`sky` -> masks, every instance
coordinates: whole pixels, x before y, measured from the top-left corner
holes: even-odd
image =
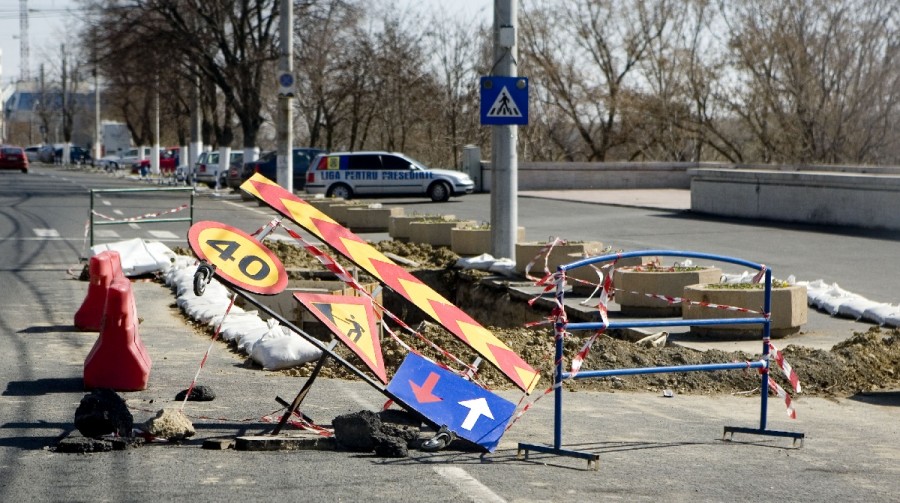
[[[29,39],[31,72],[33,77],[37,75],[40,63],[49,59],[58,59],[59,47],[61,43],[66,42],[66,29],[77,29],[77,20],[80,14],[78,0],[27,0],[29,12]],[[0,0],[0,77],[0,83],[5,85],[18,80],[20,76],[20,23],[19,16],[20,0]],[[489,24],[492,20],[493,0],[451,0],[453,5],[451,11],[470,17],[476,13],[482,12]],[[428,8],[442,4],[447,4],[447,0],[396,0],[401,4],[415,4]]]

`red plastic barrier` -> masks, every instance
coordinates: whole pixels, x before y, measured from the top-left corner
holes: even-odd
[[[85,361],[84,368],[84,389],[107,388],[119,391],[133,391],[146,389],[149,378],[151,361],[144,346],[141,341],[138,329],[139,323],[133,291],[129,280],[122,275],[113,280],[108,289],[104,314],[104,320],[99,337]]]
[[[118,252],[108,250],[91,257],[89,264],[90,283],[87,294],[81,306],[74,316],[74,323],[77,328],[83,331],[99,331],[101,327],[105,301],[110,283],[117,277],[124,277],[121,265],[121,258]]]

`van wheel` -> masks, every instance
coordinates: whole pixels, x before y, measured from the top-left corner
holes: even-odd
[[[352,189],[348,186],[342,183],[338,183],[331,186],[326,193],[326,197],[333,197],[340,198],[348,200],[352,198],[353,194]]]
[[[437,202],[444,202],[450,199],[451,194],[451,190],[449,186],[444,182],[436,182],[429,186],[428,190],[428,194],[432,201]]]

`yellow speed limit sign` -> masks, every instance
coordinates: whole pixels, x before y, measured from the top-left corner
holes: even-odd
[[[281,262],[271,251],[250,235],[241,230],[218,222],[208,221],[201,221],[191,227],[188,234],[189,243],[193,251],[198,257],[211,263],[216,268],[215,275],[237,288],[262,295],[274,295],[284,290],[288,282],[287,274]]]

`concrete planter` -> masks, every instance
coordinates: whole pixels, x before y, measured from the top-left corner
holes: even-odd
[[[388,230],[391,217],[404,216],[404,211],[403,207],[386,208],[375,205],[368,205],[370,206],[349,208],[346,212],[346,226],[350,228],[353,232],[383,232]]]
[[[404,215],[402,216],[398,216],[390,217],[388,227],[389,236],[394,239],[400,241],[409,241],[409,227],[412,222],[438,218],[443,218],[446,220],[455,220],[455,215],[434,216],[420,215]]]
[[[572,262],[572,256],[582,257],[602,254],[604,250],[602,242],[597,241],[562,244],[555,245],[547,258],[547,267],[553,273],[558,266]],[[531,275],[537,277],[543,277],[544,260],[543,256],[535,258],[546,247],[548,243],[516,243],[516,272],[524,275],[526,266],[534,260],[531,269]]]
[[[698,270],[682,271],[637,271],[635,267],[627,267],[617,268],[614,273],[615,299],[620,306],[622,314],[628,316],[655,317],[665,317],[680,316],[682,312],[682,303],[669,304],[666,300],[650,297],[643,294],[653,294],[674,297],[681,297],[684,293],[685,286],[701,283],[715,283],[720,280],[722,273],[720,268],[709,266]]]
[[[452,220],[443,220],[439,221],[427,220],[421,221],[414,221],[409,224],[409,241],[415,243],[429,244],[433,246],[451,246],[451,231],[454,229],[477,225],[477,221],[471,220],[458,221]]]
[[[772,289],[770,326],[771,336],[776,338],[798,333],[808,319],[807,290],[805,286],[792,285],[787,287]],[[711,288],[706,284],[686,285],[683,295],[686,299],[697,302],[706,302],[761,311],[764,300],[764,288],[752,289]],[[763,326],[756,324],[737,325],[691,326],[692,332],[702,335],[760,339]],[[683,307],[683,318],[687,320],[694,319],[761,317],[760,314],[711,308],[690,304]]]
[[[365,207],[363,205],[357,202],[348,202],[346,201],[340,204],[331,204],[324,212],[330,217],[342,225],[347,226],[349,210]]]
[[[491,238],[491,228],[456,228],[451,230],[451,250],[461,256],[473,256],[491,252],[492,247]],[[517,242],[525,240],[525,227],[517,227]]]

